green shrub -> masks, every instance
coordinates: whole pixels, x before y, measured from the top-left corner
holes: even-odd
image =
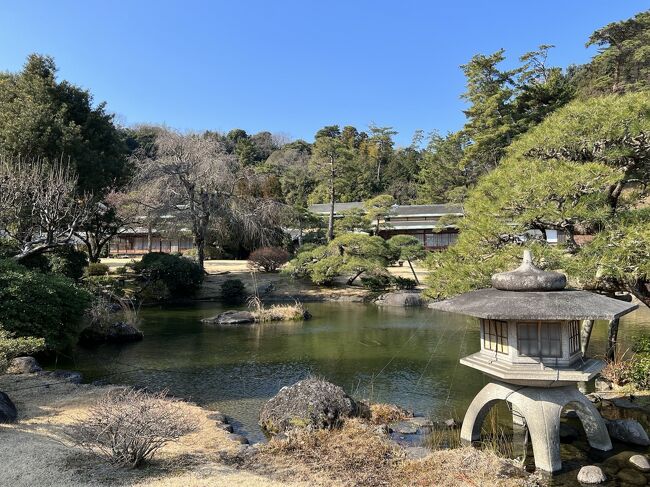
[[[76,286],[72,280],[61,275],[47,274],[32,270],[8,260],[2,260],[0,264],[0,319],[3,328],[19,337],[37,337],[45,339],[45,346],[52,350],[62,350],[75,342],[83,316],[91,300],[91,296],[87,291]]]
[[[644,353],[638,354],[632,359],[629,375],[630,380],[640,389],[650,389],[650,354]]]
[[[152,283],[156,281],[163,281],[172,297],[182,297],[191,295],[199,289],[203,280],[204,275],[203,270],[198,264],[187,258],[172,255],[164,253],[150,253],[143,256],[140,262],[135,263],[133,267],[136,271],[141,274],[141,279],[148,283]]]
[[[223,302],[230,304],[240,304],[244,302],[247,296],[246,288],[243,282],[239,279],[227,279],[222,283],[221,288],[221,294]]]
[[[99,263],[89,263],[87,270],[87,276],[103,276],[107,275],[109,271],[109,267],[105,264]]]
[[[401,290],[412,290],[416,288],[416,281],[413,279],[403,277],[399,276],[395,276],[393,280],[396,289]]]
[[[387,289],[391,284],[391,278],[389,275],[381,274],[371,274],[367,276],[361,277],[361,282],[364,287],[372,291],[381,291]]]
[[[0,373],[5,371],[9,363],[13,358],[34,353],[43,349],[45,345],[43,338],[25,337],[15,338],[14,335],[1,328],[0,329]]]
[[[123,283],[121,280],[109,275],[100,275],[98,276],[89,276],[84,279],[83,284],[85,289],[86,289],[94,295],[109,295],[124,296],[124,288]]]
[[[84,270],[88,264],[87,254],[71,245],[66,245],[55,248],[48,252],[40,254],[34,254],[25,258],[20,261],[20,264],[30,269],[38,270],[44,273],[60,274],[77,281],[83,277]]]
[[[115,274],[122,276],[126,275],[128,272],[128,270],[126,266],[120,266],[115,269]]]
[[[88,266],[88,258],[86,253],[71,246],[64,246],[56,249],[51,253],[46,255],[48,259],[50,272],[63,275],[77,281],[83,277],[85,268]]]
[[[210,245],[206,245],[204,249],[204,256],[205,260],[212,260],[222,258],[224,258],[224,254],[221,250],[216,247]],[[183,251],[182,255],[188,258],[196,259],[198,254],[196,247]]]
[[[633,348],[636,353],[650,353],[650,336],[641,336],[635,338]]]

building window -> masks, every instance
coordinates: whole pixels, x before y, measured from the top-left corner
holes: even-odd
[[[500,353],[507,354],[508,352],[508,324],[506,321],[492,320],[482,320],[483,330],[483,345],[484,349]]]
[[[538,324],[539,323],[533,322],[529,323],[524,322],[520,323],[517,323],[517,332],[518,350],[520,355],[537,356],[539,355]]]
[[[577,353],[580,349],[580,326],[578,321],[574,320],[569,322],[569,345],[570,351],[569,349],[570,354]]]

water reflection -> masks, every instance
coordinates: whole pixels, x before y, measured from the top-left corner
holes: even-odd
[[[227,413],[242,423],[242,432],[256,439],[263,438],[257,426],[257,416],[262,403],[284,386],[311,375],[321,376],[342,386],[357,396],[399,404],[435,418],[461,417],[469,402],[487,381],[482,374],[459,364],[457,359],[479,350],[479,326],[473,319],[423,309],[381,308],[371,305],[332,303],[313,303],[308,306],[315,318],[305,323],[278,323],[232,328],[218,328],[201,324],[200,319],[223,311],[219,305],[202,303],[190,308],[147,309],[142,312],[145,341],[124,346],[103,346],[93,350],[77,349],[73,361],[64,365],[82,371],[89,380],[105,378],[111,382],[168,389],[173,393]],[[646,309],[632,314],[622,321],[619,337],[623,347],[629,346],[633,337],[650,328],[650,312]],[[592,355],[603,354],[606,341],[606,323],[597,323],[590,347]]]

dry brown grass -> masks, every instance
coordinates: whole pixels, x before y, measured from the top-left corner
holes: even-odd
[[[120,390],[114,386],[98,387],[87,385],[77,385],[37,375],[0,375],[0,390],[7,392],[19,409],[18,423],[0,425],[0,456],[3,460],[1,484],[16,487],[50,486],[65,487],[98,486],[137,486],[192,487],[261,486],[310,485],[306,483],[280,482],[267,475],[242,471],[220,463],[219,451],[236,452],[240,445],[228,439],[227,433],[216,427],[214,421],[206,417],[212,412],[189,403],[180,404],[198,423],[197,431],[163,447],[152,464],[145,469],[131,469],[117,468],[88,454],[80,448],[70,448],[64,431],[71,423],[87,416],[91,407],[107,390]]]
[[[260,454],[256,460],[269,464],[300,464],[311,471],[326,475],[333,483],[343,479],[343,485],[366,486],[385,486],[394,485],[394,463],[403,456],[402,451],[384,435],[377,434],[372,426],[359,420],[347,420],[340,430],[319,430],[315,431],[295,430],[288,433],[286,439],[273,440],[260,448]]]
[[[324,485],[366,486],[370,487],[393,486],[423,486],[476,487],[489,485],[495,487],[536,486],[536,480],[514,465],[511,461],[502,459],[492,452],[483,452],[474,448],[463,448],[435,451],[420,460],[407,460],[404,451],[382,434],[376,431],[376,427],[369,423],[356,419],[347,421],[340,430],[326,431],[294,431],[288,434],[286,439],[273,440],[260,448],[260,453],[255,459],[258,468],[262,465],[293,465],[294,473],[300,472],[303,479],[315,473],[328,479]]]
[[[370,404],[371,418],[371,422],[376,425],[387,424],[404,420],[413,416],[413,414],[407,410],[399,406],[391,404],[381,403]]]
[[[532,486],[536,484],[535,480],[526,475],[523,470],[516,467],[510,462],[505,460],[490,452],[483,452],[471,447],[437,451],[420,460],[408,460],[399,464],[396,469],[396,474],[399,481],[398,485],[413,487],[420,486],[455,487],[480,487],[484,486],[499,487]]]
[[[275,304],[270,306],[266,306],[259,297],[255,296],[249,300],[249,306],[256,322],[289,321],[299,321],[304,319],[306,310],[302,303],[296,301],[292,304]]]

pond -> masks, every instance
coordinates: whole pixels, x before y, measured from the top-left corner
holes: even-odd
[[[237,431],[253,440],[264,440],[257,423],[260,407],[282,387],[312,375],[322,377],[343,387],[355,397],[398,404],[435,419],[462,418],[469,402],[488,380],[480,372],[458,364],[459,358],[479,350],[479,325],[473,319],[417,308],[391,308],[349,303],[308,303],[313,319],[303,322],[288,322],[226,328],[203,325],[200,320],[223,311],[224,307],[215,303],[199,303],[191,307],[143,309],[141,328],[146,336],[142,342],[119,346],[106,345],[95,349],[79,349],[59,367],[80,370],[88,381],[101,379],[112,383],[145,386],[151,389],[168,389],[171,393],[232,416]],[[650,331],[650,312],[645,308],[626,317],[621,322],[619,337],[623,349],[630,346],[634,337]],[[597,322],[590,346],[591,355],[604,354],[606,339],[606,322]]]

